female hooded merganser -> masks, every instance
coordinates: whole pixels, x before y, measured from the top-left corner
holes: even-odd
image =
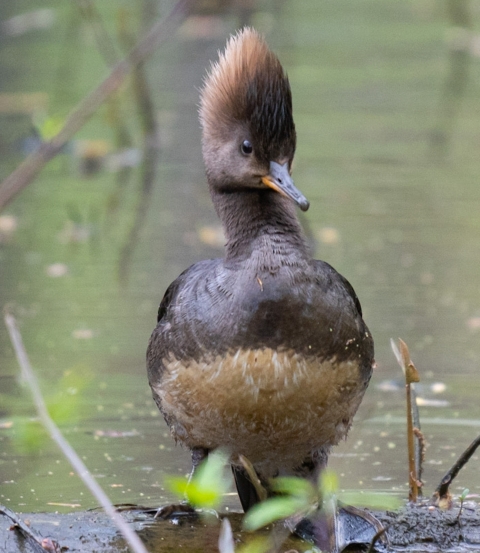
[[[192,450],[193,470],[210,451],[220,447],[228,449],[240,499],[245,511],[259,499],[240,461],[239,455],[247,457],[264,483],[278,474],[300,474],[315,478],[326,463],[330,447],[345,437],[368,384],[373,366],[373,340],[364,322],[359,301],[350,283],[327,263],[312,259],[296,213],[296,204],[305,212],[310,204],[294,185],[290,174],[296,143],[290,85],[279,61],[256,31],[246,28],[230,39],[225,51],[211,69],[201,93],[200,119],[203,130],[203,153],[212,200],[227,237],[225,258],[200,261],[183,272],[168,288],[158,311],[158,323],[152,334],[147,353],[148,375],[154,398],[175,439]]]

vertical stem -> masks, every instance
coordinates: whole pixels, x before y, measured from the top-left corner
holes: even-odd
[[[416,469],[415,462],[415,444],[414,442],[415,438],[413,430],[412,409],[412,391],[409,379],[407,377],[406,386],[407,421],[407,434],[408,454],[409,476],[409,501],[416,502],[418,495],[418,490]],[[408,374],[407,370],[406,374]]]
[[[103,490],[94,478],[78,455],[64,437],[50,416],[43,398],[38,381],[31,365],[15,320],[14,316],[7,312],[4,318],[17,359],[21,369],[22,377],[28,386],[32,395],[33,401],[41,422],[52,439],[58,446],[77,474],[100,504],[119,530],[133,553],[149,553],[139,537],[117,511]]]

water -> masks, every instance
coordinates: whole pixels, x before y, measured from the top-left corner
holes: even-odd
[[[425,489],[430,494],[446,471],[479,431],[480,294],[480,190],[478,186],[480,125],[480,68],[478,51],[459,62],[445,41],[454,24],[436,3],[369,0],[308,1],[262,4],[252,15],[252,23],[265,33],[287,69],[292,86],[299,145],[294,170],[295,182],[312,204],[303,220],[319,257],[331,263],[354,284],[376,343],[377,368],[347,442],[335,449],[329,465],[339,473],[341,489],[407,495],[407,472],[403,390],[400,370],[390,350],[389,338],[403,337],[422,378],[421,397],[434,402],[420,408],[426,440]],[[204,71],[239,20],[229,11],[220,18],[193,19],[145,66],[159,124],[161,150],[150,194],[140,165],[120,174],[103,169],[86,177],[85,166],[73,153],[78,143],[48,165],[37,179],[2,212],[4,229],[0,234],[0,304],[13,303],[27,349],[48,400],[66,399],[72,410],[60,419],[61,429],[115,503],[163,504],[172,498],[163,488],[163,475],[188,472],[189,452],[175,446],[150,396],[143,359],[161,297],[169,283],[186,267],[199,259],[221,256],[221,240],[203,174],[196,106]],[[62,117],[108,72],[96,49],[91,27],[68,7],[51,0],[54,22],[48,30],[36,29],[17,37],[2,35],[0,45],[0,94],[41,92],[48,94],[49,115]],[[34,415],[28,392],[17,383],[18,367],[5,329],[0,325],[0,502],[19,512],[85,509],[96,504],[47,437],[39,436],[40,448],[31,453],[19,436],[29,431],[26,419]],[[31,115],[20,111],[8,112],[0,112],[0,177],[6,176],[22,159],[21,149],[32,130]],[[110,108],[104,107],[76,136],[114,150],[119,135]],[[125,89],[118,101],[134,147],[142,148],[141,128],[130,89]],[[480,493],[474,458],[453,484],[453,492]],[[36,7],[28,1],[2,3],[0,14],[3,20]],[[448,85],[460,62],[468,78],[459,90]],[[117,14],[114,7],[101,7],[108,30],[114,33]],[[472,4],[469,17],[476,22],[480,16]],[[227,497],[229,508],[239,507],[233,496]]]

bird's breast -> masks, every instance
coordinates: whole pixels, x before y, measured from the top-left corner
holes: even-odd
[[[171,355],[163,360],[164,370],[161,380],[152,384],[152,388],[170,425],[175,438],[190,447],[214,448],[224,446],[234,454],[243,454],[253,462],[270,464],[280,457],[288,465],[299,464],[307,454],[316,448],[333,445],[345,436],[367,385],[357,360],[338,361],[334,358],[323,360],[289,351],[276,351],[269,348],[241,349],[201,360],[178,359]]]

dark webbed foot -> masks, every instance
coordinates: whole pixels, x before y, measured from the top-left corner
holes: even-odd
[[[321,549],[330,553],[340,553],[351,546],[363,547],[367,549],[379,532],[383,531],[384,527],[376,517],[367,511],[351,506],[343,505],[330,515],[320,511],[308,518],[302,520],[294,527],[294,533],[303,539],[308,540]],[[374,551],[383,551],[388,542],[386,536],[382,535],[378,540],[378,546]]]
[[[352,544],[362,544],[369,545],[377,534],[385,530],[380,521],[371,513],[365,510],[352,506],[343,505],[338,509],[336,526],[337,532],[337,543],[344,548]],[[388,540],[385,533],[379,537],[377,542],[380,546],[374,551],[383,550],[381,545],[388,546]]]

